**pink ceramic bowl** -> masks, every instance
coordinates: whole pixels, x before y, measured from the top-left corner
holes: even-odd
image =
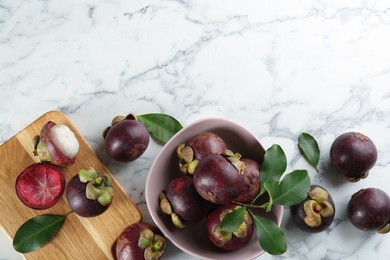
[[[260,247],[256,233],[244,248],[230,252],[221,250],[212,245],[207,236],[204,226],[204,221],[200,221],[196,223],[190,224],[185,229],[178,229],[173,227],[169,216],[162,214],[159,208],[159,193],[166,188],[170,180],[174,177],[182,174],[178,167],[178,159],[176,155],[176,148],[179,144],[184,143],[190,138],[201,132],[208,131],[213,132],[221,136],[227,144],[228,148],[235,152],[239,152],[244,158],[251,158],[261,163],[263,159],[265,151],[257,139],[248,130],[237,124],[227,120],[216,118],[209,118],[196,121],[181,130],[164,146],[152,165],[146,181],[145,193],[147,206],[153,220],[167,238],[175,245],[182,250],[194,256],[204,259],[252,259],[262,254],[265,251]],[[266,213],[262,210],[251,209],[255,214],[263,216],[272,220],[280,226],[283,214],[283,207],[279,205],[275,205],[270,213]]]

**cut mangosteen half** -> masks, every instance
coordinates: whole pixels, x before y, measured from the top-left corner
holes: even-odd
[[[15,186],[17,196],[25,205],[31,208],[40,210],[52,207],[60,198],[63,193],[66,184],[64,176],[60,169],[54,165],[47,163],[34,163],[22,171],[17,178]]]

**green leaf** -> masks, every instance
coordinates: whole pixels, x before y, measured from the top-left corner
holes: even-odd
[[[274,144],[266,151],[262,165],[260,171],[261,184],[260,185],[260,194],[264,194],[265,190],[264,184],[270,181],[278,181],[286,169],[287,165],[287,159],[283,150],[278,144]]]
[[[220,224],[220,227],[221,231],[228,232],[236,232],[239,228],[239,226],[243,223],[245,216],[246,211],[246,207],[240,207],[225,215],[223,219]]]
[[[21,253],[28,253],[36,250],[40,248],[46,244],[57,232],[62,225],[66,216],[67,215],[42,215],[31,218],[27,221],[21,226],[20,226],[15,235],[13,242],[13,246],[15,250]]]
[[[283,231],[272,221],[268,219],[255,215],[251,213],[254,221],[255,229],[258,238],[261,246],[265,251],[272,255],[280,255],[286,252],[287,248],[286,238]]]
[[[287,174],[279,184],[279,188],[277,196],[273,198],[275,204],[281,204],[287,206],[289,206],[297,204],[304,200],[307,196],[308,191],[309,193],[311,183],[310,178],[306,170],[296,170],[288,174]]]
[[[141,122],[148,130],[152,137],[160,142],[165,143],[174,135],[184,127],[180,124],[177,120],[171,116],[164,114],[154,113],[146,114],[137,116],[137,120]]]
[[[266,191],[268,192],[269,196],[269,201],[267,206],[266,211],[267,212],[271,211],[273,204],[274,206],[273,198],[276,198],[278,194],[279,190],[278,183],[275,181],[269,181],[264,184],[264,186]]]
[[[319,163],[320,152],[319,147],[317,142],[310,134],[306,133],[301,133],[298,138],[298,143],[299,149],[301,153],[309,164],[315,168],[318,173],[318,161]]]

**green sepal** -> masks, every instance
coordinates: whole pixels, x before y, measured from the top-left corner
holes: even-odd
[[[94,168],[90,167],[89,167],[85,169],[81,169],[79,172],[79,178],[82,183],[84,183],[95,180],[98,176],[98,174]]]
[[[51,156],[49,151],[45,143],[41,140],[40,140],[37,145],[36,148],[33,153],[34,153],[34,155],[39,157],[41,161],[51,162]]]

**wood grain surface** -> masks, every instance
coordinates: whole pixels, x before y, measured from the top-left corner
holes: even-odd
[[[80,144],[80,150],[73,165],[61,168],[68,182],[80,169],[90,166],[101,172],[109,174],[112,178],[112,184],[115,191],[114,199],[108,210],[99,216],[91,218],[80,217],[73,213],[69,214],[65,220],[64,224],[54,238],[47,244],[39,250],[22,255],[27,259],[92,259],[96,260],[105,259],[114,259],[112,248],[117,237],[124,228],[131,224],[141,221],[141,215],[136,206],[114,178],[111,173],[102,163],[74,126],[63,113],[56,111],[50,111],[45,114],[0,146],[0,225],[5,232],[12,240],[18,228],[26,221],[32,217],[43,214],[51,214],[60,215],[71,211],[68,205],[64,194],[58,203],[48,210],[33,210],[24,205],[18,198],[15,191],[15,182],[18,175],[29,165],[39,161],[33,154],[33,137],[39,134],[40,130],[45,123],[50,120],[58,124],[65,124],[74,132]]]

